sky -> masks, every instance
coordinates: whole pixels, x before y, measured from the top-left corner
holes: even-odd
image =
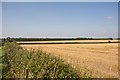
[[[2,3],[0,1],[0,37],[2,37]]]
[[[2,37],[48,37],[46,38],[51,37],[113,37],[113,38],[118,36],[118,3],[116,2],[3,2],[2,5]]]
[[[0,0],[3,2],[118,2],[120,0]]]

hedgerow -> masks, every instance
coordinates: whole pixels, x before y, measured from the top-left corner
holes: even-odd
[[[49,79],[54,78],[61,79],[63,78],[68,79],[72,79],[70,78],[75,79],[80,78],[79,74],[68,64],[65,64],[63,60],[57,57],[51,55],[47,53],[40,50],[33,50],[27,51],[29,50],[24,49],[14,42],[8,42],[6,43],[5,43],[2,50],[3,58],[2,57],[3,64],[2,77],[5,78],[42,78]]]

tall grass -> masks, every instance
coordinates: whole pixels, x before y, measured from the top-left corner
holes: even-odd
[[[54,78],[60,79],[64,78],[68,79],[72,78],[73,79],[81,78],[77,72],[78,71],[76,71],[68,64],[64,64],[64,61],[57,57],[51,56],[53,55],[48,54],[45,52],[38,50],[33,50],[29,51],[24,49],[18,45],[14,42],[9,42],[5,43],[2,50],[3,58],[2,57],[3,64],[2,77],[5,78],[43,78],[47,79]]]
[[[2,77],[2,47],[0,47],[0,80]]]

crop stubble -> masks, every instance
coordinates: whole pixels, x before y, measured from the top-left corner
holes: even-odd
[[[60,57],[66,62],[70,64],[79,71],[80,70],[86,68],[92,72],[94,78],[95,77],[105,77],[103,78],[112,77],[118,77],[118,44],[116,43],[108,43],[104,44],[40,44],[36,45],[38,44],[30,45],[20,45],[23,47],[29,49],[42,49],[42,50],[52,54],[55,56],[59,56]]]

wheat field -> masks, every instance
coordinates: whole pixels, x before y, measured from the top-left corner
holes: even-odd
[[[30,45],[29,43],[29,45],[25,44],[26,45],[20,45],[24,48],[37,50],[37,49],[45,51],[55,56],[59,56],[61,58],[67,63],[71,64],[73,68],[77,69],[79,71],[84,70],[82,71],[87,70],[89,75],[89,73],[91,73],[93,77],[98,78],[103,78],[116,77],[114,78],[118,77],[118,43],[106,43],[104,44],[34,44]]]
[[[58,42],[56,43],[63,42],[108,42],[109,41],[114,42],[118,42],[118,40],[63,40],[59,41],[21,41],[16,43],[55,43]]]

